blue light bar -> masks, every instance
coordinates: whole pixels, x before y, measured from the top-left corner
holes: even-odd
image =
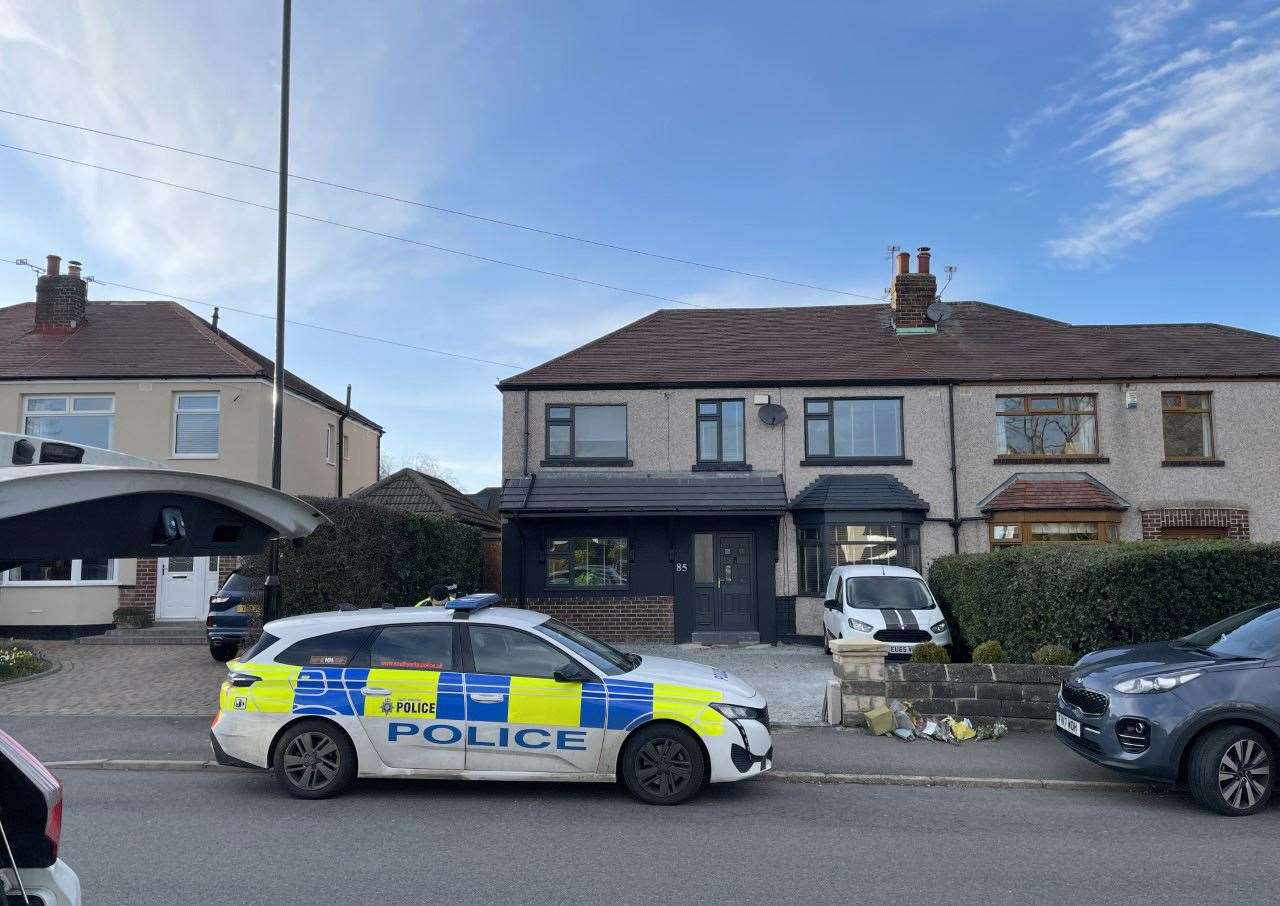
[[[480,593],[469,595],[449,601],[444,606],[449,609],[464,611],[474,611],[499,604],[501,600],[500,595],[493,593]]]

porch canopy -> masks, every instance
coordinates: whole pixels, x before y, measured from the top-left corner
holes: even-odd
[[[510,517],[534,516],[617,515],[736,515],[781,516],[789,504],[781,475],[732,475],[676,473],[634,473],[615,475],[585,474],[540,475],[509,479],[504,483],[499,511]]]

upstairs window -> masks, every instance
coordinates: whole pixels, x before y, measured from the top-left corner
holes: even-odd
[[[699,463],[713,463],[740,464],[745,462],[745,442],[744,399],[701,401],[697,402],[697,459]]]
[[[24,433],[74,444],[104,448],[111,448],[114,417],[114,397],[110,395],[70,395],[66,396],[29,396],[24,398]]]
[[[1214,455],[1211,402],[1211,395],[1206,392],[1180,392],[1162,393],[1162,421],[1165,459],[1190,461],[1212,459]]]
[[[1077,456],[1096,456],[1098,452],[1096,408],[1096,397],[1092,395],[1026,395],[996,397],[996,446],[998,455],[1012,457],[1063,458]]]
[[[805,403],[806,458],[834,460],[851,459],[901,459],[904,454],[902,398],[858,398],[854,399],[808,399]]]
[[[174,413],[173,456],[181,458],[216,458],[219,454],[220,408],[219,393],[177,393],[174,397]]]
[[[604,405],[549,405],[546,410],[546,456],[548,460],[590,460],[623,461],[627,455],[627,410],[624,404]]]

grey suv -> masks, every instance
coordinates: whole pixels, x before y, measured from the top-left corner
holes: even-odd
[[[1225,815],[1249,815],[1262,809],[1271,797],[1277,781],[1276,753],[1280,748],[1280,603],[1256,606],[1179,640],[1098,651],[1083,657],[1064,679],[1057,702],[1057,737],[1072,749],[1093,762],[1143,779],[1186,784],[1200,805]]]

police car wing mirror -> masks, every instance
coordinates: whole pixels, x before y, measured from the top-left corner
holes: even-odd
[[[588,681],[591,678],[581,666],[575,663],[570,662],[554,672],[554,678],[557,682],[574,683],[580,683]]]

